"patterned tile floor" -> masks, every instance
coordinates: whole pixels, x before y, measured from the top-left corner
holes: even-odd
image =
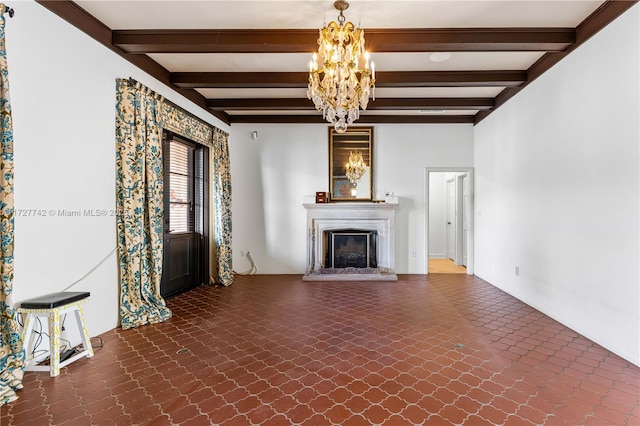
[[[124,331],[117,329],[103,334],[104,345],[91,360],[82,359],[63,369],[57,379],[40,372],[26,372],[19,400],[0,409],[0,425],[209,425],[213,424],[308,425],[411,425],[640,425],[640,369],[474,276],[460,275],[403,275],[398,282],[302,282],[297,275],[239,277],[231,288],[201,287],[167,301],[175,316],[165,323]]]

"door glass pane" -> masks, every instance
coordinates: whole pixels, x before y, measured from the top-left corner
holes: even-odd
[[[193,230],[193,193],[191,183],[193,179],[190,175],[192,172],[192,148],[175,141],[170,141],[170,148],[169,179],[170,195],[169,206],[170,204],[169,226],[170,232],[188,232]]]
[[[202,213],[204,210],[206,180],[205,175],[205,168],[206,149],[195,149],[194,180],[194,204],[196,213],[194,216],[194,230],[198,233],[204,233],[204,216]]]

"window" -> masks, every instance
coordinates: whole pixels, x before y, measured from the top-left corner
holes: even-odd
[[[194,187],[193,183],[194,165],[194,148],[184,144],[175,140],[170,140],[169,165],[169,189],[170,193],[169,204],[170,209],[169,222],[169,226],[170,232],[194,232]]]

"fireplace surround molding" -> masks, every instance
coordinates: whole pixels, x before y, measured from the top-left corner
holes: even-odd
[[[303,281],[397,281],[397,276],[395,272],[395,242],[396,234],[395,227],[397,203],[366,203],[360,202],[348,203],[343,202],[322,204],[308,203],[303,204],[307,214],[307,261],[306,272],[303,277]],[[325,268],[324,259],[323,235],[325,231],[346,230],[350,229],[367,230],[376,231],[378,235],[377,258],[379,273],[348,273],[330,274],[321,272]]]

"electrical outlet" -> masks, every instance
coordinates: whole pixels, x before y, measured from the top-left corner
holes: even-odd
[[[413,250],[411,253],[411,257],[414,258],[416,257],[416,250]]]
[[[245,255],[245,251],[241,250],[240,253],[241,257],[244,257]]]
[[[515,275],[518,276],[520,275],[520,271],[519,266],[516,265],[515,268]]]

